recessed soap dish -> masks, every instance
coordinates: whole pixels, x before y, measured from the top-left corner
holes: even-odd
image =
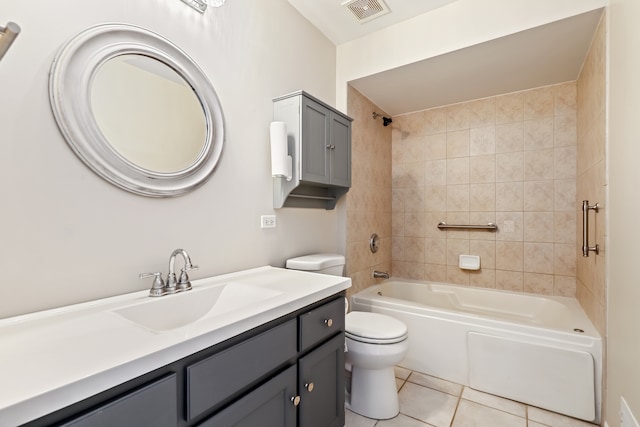
[[[480,256],[474,255],[459,255],[459,268],[467,270],[480,270]]]

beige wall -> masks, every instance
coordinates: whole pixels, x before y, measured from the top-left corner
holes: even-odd
[[[190,275],[194,279],[267,264],[282,266],[288,257],[315,252],[336,252],[344,235],[339,231],[336,211],[286,208],[274,211],[269,152],[269,124],[273,117],[272,98],[301,88],[332,105],[335,100],[335,46],[295,10],[286,0],[235,0],[201,14],[179,1],[141,1],[117,0],[88,3],[80,0],[39,1],[3,0],[1,18],[17,22],[23,30],[0,63],[0,126],[1,132],[0,179],[3,183],[2,198],[0,261],[5,285],[0,298],[0,318],[12,315],[149,288],[152,283],[137,279],[140,272],[167,271],[169,255],[174,248],[184,247],[201,269]],[[68,147],[54,122],[48,99],[48,73],[56,51],[69,37],[90,26],[106,22],[123,22],[145,27],[173,41],[196,61],[214,85],[224,110],[226,137],[222,157],[211,179],[202,187],[182,198],[154,199],[131,194],[110,185],[88,169]],[[273,229],[260,230],[260,215],[276,213],[278,227]]]
[[[577,127],[578,131],[577,190],[576,211],[578,218],[576,234],[579,238],[577,244],[577,283],[576,296],[589,317],[603,337],[606,333],[606,295],[605,266],[606,262],[605,217],[607,213],[606,196],[605,127],[606,126],[605,93],[606,77],[605,20],[604,16],[595,34],[593,42],[585,61],[577,83],[578,105]],[[590,252],[588,257],[582,257],[582,212],[581,208],[583,200],[589,200],[590,205],[598,203],[601,208],[597,214],[593,211],[589,212],[589,246],[599,245],[599,254]]]
[[[565,83],[394,117],[393,146],[393,229],[393,275],[400,277],[553,295],[574,295],[575,290],[576,168],[576,83]],[[453,230],[443,231],[436,227],[440,221],[456,224],[475,224],[498,223],[498,232]],[[459,254],[480,255],[482,269],[470,272],[457,267]]]
[[[620,426],[618,415],[621,396],[625,399],[636,418],[640,421],[640,334],[638,330],[640,323],[640,284],[638,280],[638,252],[637,243],[640,239],[640,199],[638,195],[640,180],[640,87],[638,80],[640,73],[640,56],[637,51],[640,44],[640,27],[637,20],[640,15],[640,3],[636,0],[611,0],[607,15],[609,19],[607,26],[609,34],[608,65],[608,160],[609,188],[608,219],[610,232],[607,251],[608,271],[607,346],[607,402],[606,419],[610,427]]]
[[[346,197],[347,217],[347,259],[346,274],[353,280],[351,294],[368,286],[374,282],[372,275],[373,270],[390,272],[391,239],[391,126],[384,127],[380,118],[373,120],[372,115],[373,111],[386,115],[383,111],[356,90],[349,86],[348,113],[354,120],[352,126],[352,186]],[[381,238],[378,252],[372,253],[369,248],[369,239],[374,232]]]

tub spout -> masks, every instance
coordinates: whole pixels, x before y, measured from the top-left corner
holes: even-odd
[[[372,276],[377,279],[389,279],[389,274],[386,272],[385,272],[374,270]]]

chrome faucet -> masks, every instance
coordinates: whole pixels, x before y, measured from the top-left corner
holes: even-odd
[[[198,265],[193,265],[187,252],[183,249],[176,249],[171,254],[169,262],[169,272],[167,275],[166,284],[162,277],[162,273],[158,272],[152,273],[141,273],[139,276],[140,279],[154,277],[153,284],[149,292],[149,296],[153,297],[157,297],[178,292],[190,290],[192,287],[188,276],[187,271],[198,269]],[[175,259],[177,255],[181,255],[184,260],[184,266],[181,270],[179,279],[176,279],[175,268]]]
[[[386,272],[385,272],[374,270],[372,276],[376,279],[389,279],[389,274]]]
[[[172,293],[190,290],[192,287],[188,276],[187,271],[199,269],[197,265],[193,265],[187,252],[183,249],[176,249],[171,254],[169,262],[169,270],[165,286],[168,293]],[[181,270],[179,280],[176,281],[175,266],[175,260],[177,255],[181,255],[184,260],[184,266]]]

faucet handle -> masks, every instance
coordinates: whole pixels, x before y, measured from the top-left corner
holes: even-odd
[[[156,272],[154,273],[142,273],[139,275],[139,279],[143,279],[147,278],[154,277],[154,280],[151,288],[149,292],[149,296],[155,297],[162,296],[166,293],[164,281],[163,281],[161,272]]]
[[[188,276],[187,271],[194,270],[198,269],[198,266],[189,264],[182,268],[180,274],[177,285],[176,286],[178,291],[186,291],[191,289],[192,287]]]

